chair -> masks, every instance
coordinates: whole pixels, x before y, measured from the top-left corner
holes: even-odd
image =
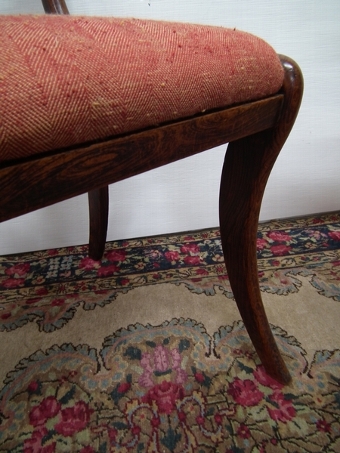
[[[290,376],[274,339],[263,306],[259,287],[256,253],[256,237],[261,202],[267,180],[276,159],[293,126],[302,99],[303,81],[301,71],[294,61],[284,56],[277,56],[270,46],[258,38],[242,32],[214,27],[121,19],[70,17],[64,0],[43,0],[45,11],[54,15],[0,17],[0,94],[0,222],[86,192],[89,196],[90,227],[89,254],[94,259],[100,259],[104,251],[108,217],[108,185],[118,181],[229,142],[222,173],[220,193],[220,229],[226,267],[237,305],[253,344],[268,374],[281,383],[289,383]]]

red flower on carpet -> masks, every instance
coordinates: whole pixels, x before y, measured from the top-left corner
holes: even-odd
[[[254,373],[254,376],[257,381],[262,385],[269,387],[274,390],[283,388],[283,385],[268,375],[265,370],[263,365],[259,365],[261,366],[258,366]]]
[[[180,249],[182,253],[199,253],[200,251],[200,249],[197,244],[191,243],[193,244],[187,244],[183,245]]]
[[[198,269],[196,271],[197,276],[198,275],[209,275],[209,273],[206,269],[202,268]]]
[[[61,306],[65,304],[65,300],[63,299],[54,299],[51,303],[52,306]]]
[[[30,298],[32,299],[27,299],[26,302],[27,305],[32,305],[40,302],[41,299],[39,298]]]
[[[44,425],[48,419],[55,417],[61,409],[61,405],[55,397],[49,396],[43,400],[40,404],[36,406],[30,411],[29,418],[31,425],[35,426]]]
[[[86,257],[82,259],[79,264],[79,268],[81,268],[87,270],[91,270],[99,266],[99,265],[98,261],[96,261],[88,257]]]
[[[164,381],[159,385],[157,385],[150,389],[146,395],[142,398],[143,402],[152,405],[153,402],[156,402],[159,412],[169,414],[176,408],[176,401],[183,399],[184,395],[184,390],[182,386],[173,383],[168,381]]]
[[[158,426],[159,426],[161,422],[159,418],[159,417],[156,416],[151,419],[151,424],[154,428],[158,428]]]
[[[76,433],[84,429],[88,424],[90,419],[91,411],[86,403],[82,401],[78,401],[73,407],[66,408],[61,411],[61,421],[55,425],[56,432],[65,436],[71,436]]]
[[[125,382],[123,383],[122,383],[118,386],[117,391],[122,394],[126,393],[131,388],[131,384],[129,382]]]
[[[326,432],[330,433],[331,431],[331,425],[327,422],[324,420],[318,420],[317,423],[317,428],[319,431]]]
[[[36,288],[35,291],[36,294],[41,296],[49,294],[48,293],[48,292],[47,288],[43,287],[39,288]]]
[[[289,234],[280,233],[282,232],[277,232],[273,231],[268,234],[268,237],[274,241],[281,242],[288,242],[291,240],[291,236],[287,235]]]
[[[51,250],[47,250],[48,255],[50,256],[54,256],[58,254],[58,249],[49,249]]]
[[[6,280],[5,279],[2,283],[2,286],[6,288],[14,288],[19,286],[23,286],[25,282],[25,279],[23,278],[10,278]]]
[[[260,250],[264,249],[266,247],[267,243],[268,242],[264,239],[258,238],[257,241],[257,249]]]
[[[291,248],[290,246],[282,245],[278,245],[270,247],[270,249],[274,255],[282,255],[287,254],[290,252]]]
[[[293,419],[296,414],[296,411],[291,401],[286,399],[285,399],[284,395],[280,392],[275,392],[269,397],[269,401],[276,407],[273,409],[268,407],[268,411],[272,419],[276,421],[280,421],[285,423]]]
[[[119,271],[119,269],[116,265],[112,264],[114,265],[100,267],[98,270],[98,277],[104,277],[109,276]]]
[[[246,425],[242,424],[241,424],[238,429],[237,432],[238,436],[244,439],[248,439],[251,435],[249,428]]]
[[[10,318],[12,314],[11,312],[7,312],[9,313],[5,313],[1,315],[1,319],[5,321],[5,320]]]
[[[140,384],[146,387],[152,387],[154,383],[153,379],[154,373],[174,372],[176,373],[175,380],[176,384],[183,384],[187,378],[187,374],[184,369],[181,368],[181,356],[177,348],[169,349],[161,345],[157,345],[154,349],[152,353],[143,353],[140,363],[143,369],[143,373],[138,380]]]
[[[197,424],[202,426],[203,425],[204,425],[205,420],[203,416],[199,415],[196,419]]]
[[[41,386],[39,380],[34,380],[29,384],[27,389],[29,393],[33,394],[38,392]]]
[[[214,419],[215,421],[218,425],[222,425],[223,418],[221,414],[217,413],[214,415]]]
[[[333,231],[328,233],[331,238],[336,241],[340,241],[340,231]]]
[[[186,422],[186,415],[184,411],[180,411],[176,414],[178,415],[178,419],[183,423]]]
[[[247,379],[248,380],[243,380],[236,378],[230,385],[227,393],[231,395],[235,401],[235,402],[244,406],[253,406],[258,404],[262,399],[264,395],[257,387],[255,383],[251,380]]]
[[[178,252],[176,251],[166,251],[164,255],[167,260],[171,262],[176,261],[178,261],[180,258],[180,256]]]
[[[30,264],[28,263],[19,263],[7,269],[6,269],[5,273],[8,275],[17,275],[21,277],[26,276],[30,269]]]
[[[186,256],[184,259],[185,264],[190,265],[197,265],[201,263],[201,259],[200,256]]]
[[[201,372],[196,372],[194,375],[195,378],[198,383],[202,384],[205,380],[206,379],[204,375],[205,374],[199,373]]]
[[[126,260],[126,251],[122,249],[118,250],[114,250],[107,253],[107,258],[109,261],[118,262],[122,262]]]

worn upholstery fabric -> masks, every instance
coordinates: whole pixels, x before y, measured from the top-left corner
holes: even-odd
[[[283,70],[275,51],[261,39],[243,32],[226,28],[145,20],[41,15],[37,16],[0,16],[0,162],[13,160],[53,150],[138,130],[172,120],[187,117],[207,110],[265,97],[278,91],[283,83]]]

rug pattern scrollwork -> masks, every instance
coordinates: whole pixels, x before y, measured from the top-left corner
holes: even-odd
[[[229,298],[233,297],[224,265],[219,230],[215,229],[195,233],[107,243],[104,259],[100,262],[87,257],[87,246],[53,250],[0,258],[0,331],[10,331],[33,321],[37,322],[41,331],[50,332],[63,327],[74,315],[79,308],[89,310],[109,304],[119,295],[141,286],[168,283],[185,286],[191,291],[198,294],[215,295],[217,290]],[[274,221],[259,225],[258,236],[258,257],[259,277],[261,290],[272,294],[285,295],[298,292],[301,285],[300,276],[307,277],[314,288],[321,294],[336,301],[340,301],[340,213],[298,220]]]
[[[293,384],[284,387],[266,375],[258,360],[241,321],[222,328],[211,337],[206,333],[204,326],[190,319],[174,319],[157,326],[132,325],[106,338],[100,352],[86,345],[76,346],[65,344],[38,352],[20,362],[8,376],[0,395],[0,449],[4,452],[36,452],[51,453],[65,451],[75,451],[83,453],[106,452],[121,452],[210,453],[218,451],[237,453],[264,452],[277,453],[292,452],[340,451],[340,389],[340,350],[316,352],[312,364],[307,363],[304,351],[298,341],[278,327],[273,327],[276,338],[294,377]]]

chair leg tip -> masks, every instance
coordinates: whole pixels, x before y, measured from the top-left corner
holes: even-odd
[[[89,251],[89,253],[88,254],[91,259],[95,261],[100,261],[103,257],[104,253],[104,249],[102,250],[97,250],[99,249],[92,250],[90,246]]]
[[[266,370],[267,373],[271,378],[275,380],[279,383],[283,385],[287,385],[292,381],[292,377],[287,368],[286,367],[282,368],[273,370]]]

